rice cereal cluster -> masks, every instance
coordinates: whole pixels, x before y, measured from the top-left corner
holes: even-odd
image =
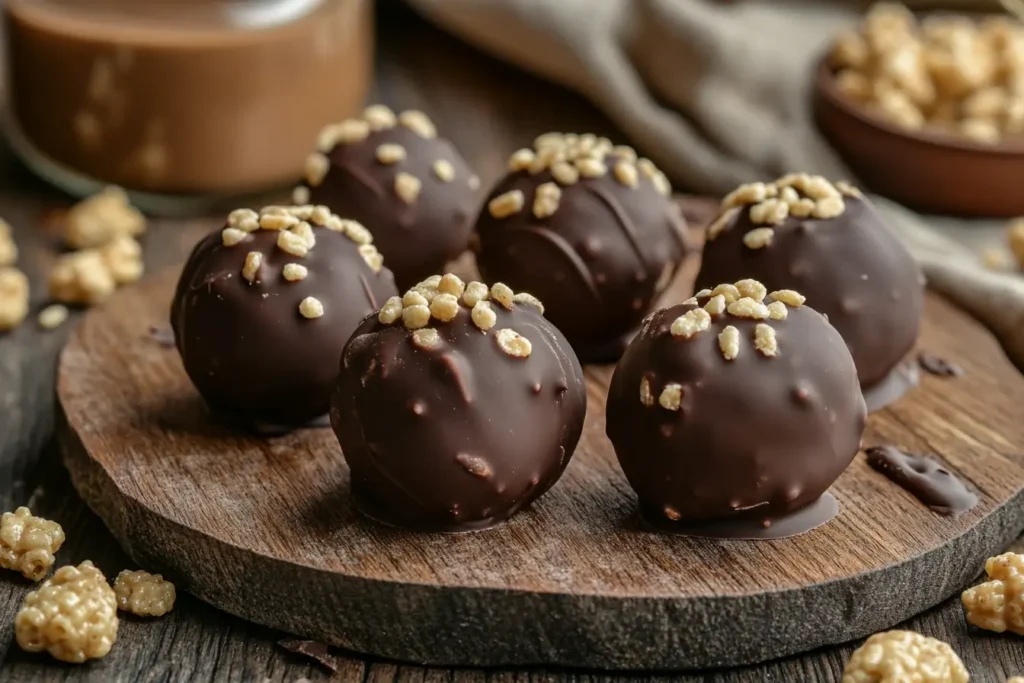
[[[571,186],[583,179],[601,178],[610,173],[620,185],[633,189],[639,188],[641,182],[649,182],[661,196],[668,197],[671,193],[671,186],[665,175],[649,159],[639,158],[633,148],[625,145],[614,146],[609,139],[591,134],[565,134],[554,132],[537,137],[533,149],[523,148],[513,153],[508,160],[508,172],[526,172],[533,176],[549,170],[554,180],[537,186],[531,211],[536,218],[548,218],[558,210],[563,188]],[[492,199],[488,205],[488,210],[493,217],[501,219],[518,213],[525,208],[525,196],[521,190],[511,190]]]
[[[227,226],[221,233],[224,246],[229,247],[244,246],[249,239],[249,234],[258,230],[279,231],[275,247],[297,259],[294,263],[286,264],[282,270],[282,277],[289,282],[304,280],[309,271],[301,262],[316,245],[316,227],[342,233],[358,245],[359,254],[374,273],[379,273],[383,265],[383,258],[372,243],[372,236],[362,225],[355,221],[342,219],[323,206],[302,205],[293,207],[275,206],[265,207],[258,212],[248,209],[237,209],[228,216]],[[259,281],[264,254],[258,251],[248,251],[240,264],[241,276],[251,284]],[[310,319],[322,317],[324,313],[323,303],[315,297],[307,297],[299,303],[299,311],[303,317]]]
[[[500,309],[511,311],[516,304],[530,305],[543,314],[544,308],[539,300],[527,293],[515,293],[503,283],[497,283],[490,287],[478,281],[465,283],[455,275],[450,273],[443,276],[433,276],[415,286],[402,297],[391,297],[379,311],[378,320],[385,325],[401,324],[412,332],[413,343],[424,350],[435,349],[441,344],[440,336],[435,328],[428,327],[432,322],[443,323],[453,321],[462,309],[467,310],[474,325],[483,333],[488,333],[498,325]],[[533,350],[530,340],[510,328],[500,328],[495,333],[495,342],[504,353],[515,358],[527,358]]]

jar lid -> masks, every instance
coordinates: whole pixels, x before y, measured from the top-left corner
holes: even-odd
[[[8,0],[5,6],[10,87],[8,127],[13,145],[31,168],[75,194],[93,191],[97,185],[113,183],[140,193],[156,195],[228,195],[250,193],[294,184],[322,126],[352,115],[361,109],[372,71],[372,7],[369,0],[146,0]]]

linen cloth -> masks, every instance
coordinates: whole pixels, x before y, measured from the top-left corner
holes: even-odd
[[[837,179],[853,177],[816,130],[811,119],[810,94],[814,65],[838,29],[854,25],[865,3],[818,0],[750,0],[741,3],[716,0],[408,0],[426,17],[464,40],[507,61],[577,91],[601,108],[629,137],[629,141],[689,191],[722,196],[742,182],[770,179],[791,171],[806,171]],[[1024,277],[984,269],[976,255],[976,247],[1002,239],[1001,223],[920,216],[884,199],[874,197],[925,272],[930,286],[972,313],[998,337],[1011,360],[1024,371]]]

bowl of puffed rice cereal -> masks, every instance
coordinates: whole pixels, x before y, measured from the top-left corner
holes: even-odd
[[[878,193],[920,210],[953,215],[1006,217],[1024,214],[1024,35],[1024,23],[1003,14],[978,17],[937,13],[919,17],[898,3],[878,3],[870,9],[859,28],[840,34],[817,68],[814,107],[819,128],[865,186]]]

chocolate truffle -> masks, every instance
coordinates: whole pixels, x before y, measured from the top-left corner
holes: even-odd
[[[377,315],[362,321],[345,348],[331,410],[331,421],[351,470],[352,489],[357,506],[369,517],[388,524],[424,531],[479,530],[503,521],[547,491],[564,471],[581,435],[586,408],[586,393],[580,364],[562,334],[545,319],[542,303],[526,293],[515,294],[504,284],[465,283],[449,274],[428,278],[403,296],[388,300]]]
[[[293,198],[296,204],[323,204],[338,214],[361,222],[372,232],[377,247],[387,260],[399,286],[404,289],[443,269],[446,263],[466,251],[477,205],[476,194],[480,182],[451,143],[438,135],[434,124],[423,112],[409,111],[396,114],[382,104],[366,108],[363,117],[326,126],[318,138],[317,149],[307,159],[304,183],[295,189]]]
[[[749,279],[701,291],[688,301],[650,314],[614,371],[607,403],[607,432],[626,477],[638,495],[642,516],[655,526],[681,530],[706,528],[731,529],[722,535],[756,535],[817,502],[857,454],[866,421],[866,410],[853,361],[839,333],[794,290],[767,292],[761,283]],[[826,515],[788,533],[798,533],[825,521]]]
[[[343,345],[360,321],[398,291],[372,242],[370,232],[354,221],[341,219],[322,206],[266,207],[258,213],[244,208],[231,213],[225,226],[197,243],[182,271],[171,308],[171,324],[186,373],[211,408],[253,426],[295,426],[327,414]]]
[[[617,360],[630,336],[658,296],[670,282],[686,250],[685,223],[666,178],[649,159],[639,159],[630,147],[614,146],[604,137],[549,134],[537,138],[533,150],[519,149],[509,160],[508,174],[496,185],[477,221],[478,243],[477,261],[485,279],[500,280],[531,292],[546,302],[547,317],[560,328],[584,362]]]
[[[880,384],[915,345],[923,308],[923,278],[913,259],[867,198],[847,183],[832,183],[819,176],[792,173],[772,183],[756,183],[742,186],[723,200],[723,213],[709,228],[696,287],[709,287],[719,282],[749,277],[763,282],[769,289],[793,289],[807,293],[809,305],[826,316],[846,341],[856,364],[861,384],[866,390]]]

